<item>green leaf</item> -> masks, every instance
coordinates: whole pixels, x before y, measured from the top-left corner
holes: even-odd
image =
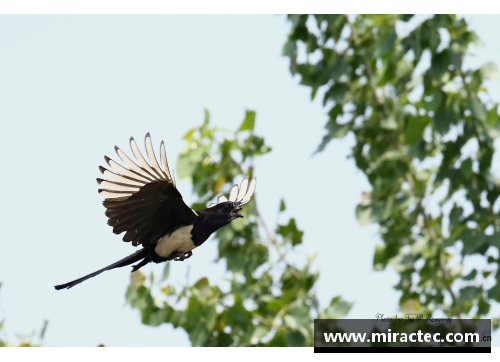
[[[191,141],[194,133],[195,132],[195,128],[193,128],[189,130],[183,137],[183,139],[187,141]]]
[[[203,346],[207,340],[209,335],[209,333],[204,325],[200,323],[198,323],[194,329],[189,333],[189,337],[193,347],[199,346]]]
[[[377,221],[378,217],[374,214],[374,210],[372,206],[368,206],[358,205],[356,208],[356,216],[358,223],[358,224],[362,226],[371,224]]]
[[[486,121],[486,110],[484,104],[476,97],[472,97],[467,100],[468,109],[469,108],[474,116],[478,119],[482,121]]]
[[[381,128],[389,130],[394,130],[398,129],[398,125],[397,121],[393,115],[388,115],[390,116],[383,118],[380,124],[381,124]]]
[[[208,307],[206,313],[206,319],[205,324],[208,331],[213,330],[214,327],[216,322],[217,316],[216,308],[215,305],[212,305]]]
[[[345,301],[341,296],[335,296],[331,301],[329,306],[325,309],[321,318],[328,319],[340,319],[345,317],[349,312],[353,306],[353,303]]]
[[[434,126],[436,130],[439,134],[443,135],[447,133],[451,125],[456,123],[457,118],[453,111],[447,108],[441,108],[435,112],[433,119]]]
[[[325,102],[326,104],[325,100],[329,99],[337,103],[337,104],[341,104],[343,101],[346,94],[349,90],[348,84],[336,82],[329,89],[325,94],[324,104]],[[321,85],[323,84],[318,84]]]
[[[499,118],[498,111],[498,104],[495,104],[487,113],[487,117],[486,119],[488,124],[492,126],[496,126],[498,123]]]
[[[282,56],[286,56],[290,57],[294,55],[297,51],[296,41],[289,39],[284,45],[282,51]]]
[[[253,131],[255,122],[256,115],[255,111],[248,111],[247,109],[245,116],[245,117],[239,129],[238,128],[238,132],[245,131],[250,130],[248,131]]]
[[[431,61],[431,66],[429,70],[427,75],[434,79],[442,80],[445,78],[445,74],[449,71],[449,67],[453,62],[448,51],[443,51],[439,53],[433,53]]]
[[[498,302],[500,302],[500,283],[497,283],[497,284],[490,289],[489,289],[487,294],[488,298],[492,299]]]
[[[306,341],[305,337],[301,331],[294,330],[286,334],[286,338],[287,342],[290,347],[301,347],[305,346],[305,341]]]
[[[286,210],[286,206],[283,198],[282,200],[281,198],[279,211],[281,212]]]
[[[469,281],[474,279],[475,278],[477,274],[477,270],[475,269],[473,269],[468,275],[463,277],[463,280]]]
[[[277,233],[278,234],[282,236],[285,243],[290,242],[294,246],[301,243],[302,242],[303,232],[298,229],[294,218],[290,218],[288,225],[278,225],[278,227],[276,231]]]
[[[40,339],[43,340],[45,335],[48,324],[48,322],[49,321],[45,320],[44,321],[42,328],[40,332]]]
[[[500,327],[500,318],[493,318],[491,324],[492,322],[492,327],[493,331],[495,331],[499,329]]]
[[[387,26],[379,28],[382,34],[377,38],[377,42],[376,46],[377,56],[382,57],[392,52],[397,36],[394,25],[387,24]]]
[[[351,127],[351,123],[339,124],[336,122],[331,120],[327,123],[326,128],[328,131],[330,137],[337,138],[341,138],[345,137],[347,133],[350,129]]]
[[[428,111],[437,111],[441,105],[442,103],[443,97],[443,93],[441,90],[437,89],[433,92],[432,97],[433,98],[429,101],[425,101],[424,104],[424,108]]]
[[[258,324],[260,325],[257,325],[252,334],[251,340],[251,344],[255,345],[259,343],[262,339],[264,337],[270,332],[270,328],[266,325]]]
[[[481,297],[478,302],[477,307],[478,305],[478,310],[477,314],[480,315],[485,315],[489,313],[490,309],[490,303],[485,299]]]
[[[204,109],[204,121],[203,126],[202,128],[206,126],[210,123],[210,114],[208,110],[209,109]]]
[[[277,312],[281,310],[285,306],[281,299],[274,298],[266,304],[266,309],[271,312]]]
[[[468,178],[473,175],[472,164],[472,160],[469,158],[468,158],[462,162],[460,168],[461,171],[463,175],[467,178]]]
[[[383,153],[371,166],[372,170],[376,170],[378,168],[385,162],[398,160],[407,156],[407,153],[401,150],[390,150],[388,151]]]
[[[201,277],[193,286],[193,288],[199,289],[199,290],[207,288],[209,286],[209,282],[207,277]]]
[[[489,62],[485,64],[480,68],[482,76],[484,79],[497,80],[499,77],[499,72],[497,64],[493,62]]]
[[[405,144],[410,145],[414,145],[422,138],[424,129],[428,125],[430,121],[430,117],[420,116],[414,117],[410,116],[405,128],[404,132],[405,138]]]
[[[169,276],[170,262],[166,262],[165,265],[162,276],[161,281],[165,281],[168,277]]]
[[[478,233],[477,230],[466,229],[460,236],[463,244],[462,255],[471,255],[483,245],[485,241],[485,237],[483,233]]]
[[[470,286],[466,286],[460,290],[459,297],[457,303],[459,307],[464,313],[468,313],[472,307],[474,303],[474,300],[478,298],[480,295],[482,291],[482,289],[478,287]]]
[[[323,138],[321,143],[315,153],[322,152],[326,146],[332,139],[336,137],[338,138],[342,138],[346,135],[350,128],[349,124],[341,125],[337,124],[337,117],[343,114],[343,109],[341,104],[336,104],[329,112],[329,120],[325,126],[328,132]],[[324,102],[325,104],[327,100],[326,94]]]
[[[272,347],[285,347],[289,346],[288,341],[284,332],[282,328],[279,328],[276,332],[275,336],[272,339],[269,343],[269,346]]]
[[[375,270],[383,270],[387,264],[387,259],[385,255],[385,251],[386,249],[385,245],[383,245],[377,244],[375,247],[375,251],[374,255],[373,264]]]
[[[336,54],[335,59],[333,66],[331,66],[329,71],[330,73],[331,79],[332,79],[337,82],[339,81],[341,77],[345,75],[348,71],[349,67],[349,64],[344,60],[346,59],[342,56],[337,56]]]

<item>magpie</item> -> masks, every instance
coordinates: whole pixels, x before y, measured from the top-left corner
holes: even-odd
[[[151,262],[158,263],[169,261],[182,261],[192,256],[192,250],[204,243],[212,233],[236,219],[244,217],[239,212],[251,198],[256,188],[256,177],[249,182],[248,176],[244,178],[239,187],[235,185],[230,189],[229,198],[220,195],[216,202],[201,210],[193,210],[185,204],[169,169],[163,140],[160,147],[160,164],[158,163],[153,150],[150,134],[145,135],[145,147],[149,162],[142,155],[133,137],[129,138],[131,149],[138,163],[131,159],[119,148],[114,146],[119,157],[127,167],[122,166],[105,155],[105,160],[113,172],[101,166],[99,168],[105,179],[97,178],[100,196],[104,198],[103,204],[106,209],[105,214],[108,218],[108,225],[112,226],[115,234],[125,233],[122,241],[131,242],[133,246],[143,246],[140,250],[104,268],[68,283],[55,286],[55,290],[68,289],[105,271],[140,262],[132,267],[132,272]]]

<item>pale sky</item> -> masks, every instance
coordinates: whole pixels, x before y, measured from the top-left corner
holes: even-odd
[[[398,281],[397,273],[389,269],[383,272],[372,271],[373,251],[378,239],[376,226],[359,227],[354,212],[362,191],[370,190],[365,177],[346,156],[354,142],[351,137],[331,143],[324,153],[311,157],[321,139],[327,118],[319,97],[311,103],[308,88],[300,86],[288,71],[288,60],[279,56],[289,28],[284,16],[0,16],[0,148],[3,160],[0,194],[0,218],[3,232],[0,255],[0,319],[6,317],[7,339],[41,328],[44,319],[49,320],[45,346],[93,346],[103,343],[107,346],[190,346],[187,335],[183,330],[164,325],[155,328],[141,325],[139,313],[124,304],[130,268],[113,269],[70,290],[54,291],[53,285],[68,282],[105,266],[137,250],[117,236],[107,224],[96,181],[104,155],[114,156],[114,144],[127,150],[130,135],[140,140],[150,131],[155,147],[164,139],[170,164],[174,166],[183,144],[181,138],[186,131],[202,122],[204,107],[210,111],[214,125],[233,129],[239,125],[247,108],[257,111],[256,131],[273,149],[272,153],[257,160],[255,173],[260,180],[255,195],[269,224],[275,223],[280,198],[285,197],[289,216],[295,217],[299,227],[305,231],[303,243],[291,259],[302,261],[309,254],[318,253],[314,267],[321,275],[316,287],[323,308],[336,294],[355,303],[349,318],[372,318],[377,313],[392,315],[398,312],[398,294],[392,288]],[[171,264],[170,280],[175,285],[183,284],[189,264],[191,282],[205,275],[214,284],[223,278],[224,265],[215,263],[216,245],[210,238],[187,262]],[[468,64],[475,65],[500,59],[499,16],[466,16],[486,44]],[[179,180],[178,186],[186,201],[191,202],[190,184]],[[487,83],[494,99],[500,99],[500,84],[496,81]],[[141,270],[160,275],[164,265],[149,265]]]

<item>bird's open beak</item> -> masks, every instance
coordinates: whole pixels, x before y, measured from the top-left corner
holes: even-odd
[[[239,214],[239,211],[243,208],[240,206],[236,206],[232,211],[232,219],[241,218],[245,217],[243,215]]]

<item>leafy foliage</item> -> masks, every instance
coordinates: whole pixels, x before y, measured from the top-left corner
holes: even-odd
[[[435,15],[422,22],[407,34],[398,34],[398,27],[414,19],[412,15],[290,15],[291,31],[282,53],[290,59],[290,71],[299,76],[301,84],[311,88],[311,97],[315,98],[321,87],[323,94],[323,105],[329,109],[325,135],[316,152],[322,152],[331,141],[351,133],[355,139],[352,155],[358,168],[363,171],[372,187],[371,192],[365,193],[355,212],[360,224],[378,223],[382,243],[376,247],[373,264],[375,269],[382,270],[389,264],[400,274],[400,282],[394,287],[401,292],[400,305],[403,310],[431,313],[440,310],[448,316],[483,316],[488,314],[493,301],[500,302],[499,268],[500,224],[494,205],[500,194],[500,181],[491,171],[494,142],[499,133],[498,105],[489,100],[483,81],[498,78],[498,68],[493,62],[478,69],[464,70],[463,62],[472,45],[481,45],[477,35],[469,29],[465,20],[452,15]],[[468,256],[482,256],[482,265],[466,273],[462,264]],[[426,57],[430,58],[430,66],[420,72],[426,65]]]
[[[38,341],[33,343],[33,340],[38,334],[34,331],[28,334],[22,335],[18,335],[17,338],[18,339],[17,346],[22,347],[37,347],[42,346],[46,330],[48,325],[48,321],[44,321],[43,325],[38,335]],[[7,341],[7,338],[5,328],[5,323],[6,319],[0,319],[0,347],[13,347],[17,345]],[[0,283],[0,288],[1,290],[2,283]]]
[[[338,297],[332,299],[330,306],[321,311],[313,290],[319,274],[311,270],[312,257],[301,267],[289,263],[286,257],[302,240],[303,234],[292,217],[286,224],[276,226],[276,234],[271,232],[257,207],[256,196],[243,209],[244,219],[236,220],[216,232],[215,240],[218,244],[218,262],[225,262],[230,286],[228,290],[209,282],[208,278],[202,278],[192,285],[186,285],[179,291],[168,280],[170,263],[166,264],[162,280],[156,283],[139,272],[133,273],[126,297],[129,304],[141,313],[142,323],[153,326],[168,323],[186,330],[193,346],[312,346],[312,318],[335,316],[340,318],[347,314],[352,305]],[[253,159],[271,151],[262,138],[254,134],[255,112],[248,110],[242,123],[237,132],[224,131],[211,126],[208,111],[202,125],[187,132],[184,138],[186,145],[178,161],[179,177],[192,180],[194,192],[200,199],[191,206],[196,210],[205,208],[207,203],[221,193],[227,194],[236,177],[243,175],[254,176]],[[159,286],[160,294],[155,296],[152,290]],[[286,209],[285,203],[281,200],[280,213]]]

